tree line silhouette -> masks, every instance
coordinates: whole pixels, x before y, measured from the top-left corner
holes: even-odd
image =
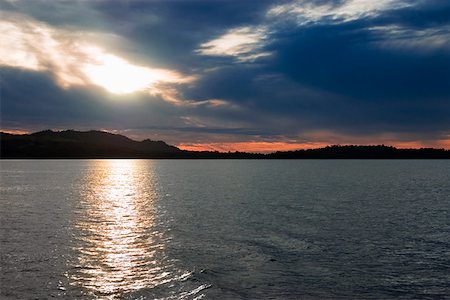
[[[150,140],[136,141],[124,136],[101,131],[87,131],[83,132],[71,130],[59,131],[48,130],[29,134],[19,135],[0,132],[0,158],[34,158],[38,159],[53,158],[163,158],[186,159],[446,159],[450,158],[450,150],[429,148],[411,149],[400,149],[390,146],[381,145],[369,146],[347,145],[343,146],[335,145],[322,148],[291,151],[279,151],[267,154],[239,152],[195,151],[181,150],[162,141],[154,141]]]

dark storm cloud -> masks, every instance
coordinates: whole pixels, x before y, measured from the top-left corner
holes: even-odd
[[[450,104],[447,97],[419,99],[403,99],[358,97],[351,93],[338,94],[330,91],[325,87],[312,87],[305,83],[274,73],[270,74],[266,69],[251,67],[230,67],[207,76],[199,82],[195,90],[185,93],[193,98],[210,97],[215,96],[245,107],[249,108],[252,113],[247,116],[245,120],[252,120],[254,125],[269,134],[280,134],[280,130],[287,134],[294,134],[302,130],[328,128],[354,134],[359,133],[373,133],[380,130],[390,131],[395,130],[431,131],[441,129],[448,129],[450,122],[449,118]]]
[[[98,12],[94,10],[89,9],[88,1],[54,1],[44,0],[22,1],[16,1],[2,0],[0,3],[0,9],[6,13],[18,13],[32,17],[37,20],[42,21],[51,25],[59,27],[66,27],[71,26],[75,28],[103,29],[107,30],[107,26],[102,21]]]
[[[95,4],[95,8],[110,22],[121,24],[114,28],[116,32],[127,37],[138,44],[144,56],[148,56],[155,60],[169,66],[178,68],[182,70],[203,68],[209,65],[214,65],[214,61],[195,55],[194,51],[199,44],[223,33],[227,28],[260,22],[267,7],[275,1],[204,1],[135,1],[120,3],[104,1]]]
[[[81,91],[74,89],[66,92],[57,86],[55,84],[50,74],[6,68],[2,70],[2,126],[14,123],[19,124],[23,124],[30,123],[34,125],[38,124],[42,122],[46,125],[54,126],[61,122],[71,121],[74,117],[77,122],[89,121],[101,118],[102,107],[95,101],[90,101],[86,104],[87,99],[92,97],[92,93],[88,91]]]
[[[420,28],[432,26],[439,26],[447,24],[450,24],[450,5],[448,1],[444,0],[428,0],[426,1],[421,1],[416,5],[397,10],[388,11],[376,18],[373,22],[382,24],[385,23],[393,23],[414,28]]]
[[[271,41],[264,49],[274,53],[274,57],[262,66],[239,65],[213,73],[204,79],[195,97],[214,95],[253,106],[258,113],[279,114],[291,119],[296,116],[301,119],[300,126],[332,128],[351,132],[381,130],[421,131],[448,130],[450,123],[450,84],[450,58],[448,45],[424,50],[429,40],[421,42],[421,38],[414,35],[416,30],[436,29],[441,34],[437,38],[449,38],[446,20],[441,11],[447,11],[450,5],[442,2],[436,3],[439,9],[425,2],[417,6],[392,10],[378,16],[341,23],[326,22],[304,26],[283,26],[282,30],[272,29]],[[414,31],[397,42],[391,32],[378,32],[371,29],[375,26],[384,26],[387,31],[393,26],[402,26],[403,31]],[[256,78],[267,76],[268,80],[257,82]],[[278,80],[271,80],[270,74],[278,74]],[[416,13],[425,10],[423,16]],[[385,41],[394,43],[385,45]]]
[[[376,17],[364,18],[350,22],[335,24],[331,22],[298,27],[293,30],[286,30],[273,34],[274,42],[269,47],[277,53],[273,66],[274,70],[286,75],[304,84],[350,96],[357,97],[364,101],[374,99],[380,101],[424,99],[448,97],[450,93],[449,83],[450,77],[450,36],[450,28],[444,26],[450,24],[450,3],[446,1],[423,1],[418,5],[401,9],[389,10]],[[433,49],[424,52],[421,47],[420,37],[413,35],[415,30],[428,30],[430,26],[440,32],[443,38],[447,38],[447,45],[441,48]],[[402,38],[410,38],[409,42],[401,39],[395,49],[396,33],[400,30],[392,26],[406,26],[403,31],[412,31],[411,35]],[[386,32],[371,30],[375,26],[385,26]],[[391,48],[382,46],[384,42],[391,42]],[[408,42],[417,44],[408,48]]]
[[[110,128],[116,126],[123,128],[145,124],[173,124],[176,113],[169,104],[157,98],[151,98],[146,95],[124,96],[112,95],[99,88],[74,87],[67,89],[62,88],[57,85],[50,74],[39,72],[32,72],[8,68],[2,70],[2,100],[1,104],[2,122],[2,127],[20,127],[32,130],[32,127],[49,128],[72,126],[76,128]]]
[[[278,54],[273,69],[284,74],[304,84],[349,96],[358,97],[363,101],[376,99],[380,101],[391,100],[408,100],[449,96],[450,64],[448,60],[450,56],[446,53],[431,53],[423,54],[414,49],[406,51],[395,51],[379,47],[374,44],[379,38],[365,30],[366,26],[358,24],[326,25],[308,28],[302,28],[287,35],[283,33],[277,37],[277,43],[272,45]]]

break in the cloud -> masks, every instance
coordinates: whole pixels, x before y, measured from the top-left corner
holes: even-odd
[[[0,54],[2,78],[2,129],[25,131],[72,128],[81,129],[99,128],[125,134],[135,138],[153,138],[196,149],[264,151],[310,147],[323,144],[380,143],[408,146],[447,146],[450,139],[450,77],[449,26],[450,2],[439,0],[369,0],[238,1],[71,1],[29,0],[0,1],[2,12]]]
[[[2,42],[0,46],[0,65],[44,72],[49,72],[53,74],[57,83],[65,88],[77,86],[97,85],[112,93],[120,94],[146,90],[150,93],[160,93],[164,98],[175,102],[175,96],[166,93],[159,87],[163,84],[182,84],[189,83],[195,80],[195,76],[188,76],[173,70],[163,69],[146,66],[136,65],[112,53],[93,42],[100,33],[93,32],[73,31],[66,29],[55,28],[27,17],[16,14],[11,14],[0,20],[0,38]]]

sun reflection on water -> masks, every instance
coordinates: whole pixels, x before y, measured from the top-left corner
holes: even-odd
[[[77,241],[75,250],[78,256],[69,279],[72,285],[79,286],[86,290],[92,295],[108,298],[115,298],[127,293],[146,288],[151,288],[175,280],[180,280],[180,276],[188,276],[188,274],[176,274],[164,252],[164,246],[167,240],[155,224],[157,193],[151,163],[131,160],[106,160],[102,161],[93,161],[94,166],[90,170],[85,178],[86,186],[82,191],[82,202],[77,214],[75,228],[78,233],[74,236]]]

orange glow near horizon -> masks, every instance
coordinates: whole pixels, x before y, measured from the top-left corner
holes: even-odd
[[[339,144],[340,145],[379,145],[383,144],[387,146],[393,146],[397,148],[437,148],[450,149],[450,140],[442,140],[434,141],[431,143],[425,143],[418,141],[411,141],[407,142],[397,141],[385,141],[385,142],[376,140],[372,143],[341,143],[333,141],[332,143],[319,142],[309,143],[299,143],[277,142],[259,142],[255,141],[245,142],[228,142],[222,143],[218,142],[214,143],[191,143],[179,144],[178,147],[183,150],[196,151],[206,151],[233,152],[237,151],[241,152],[260,153],[270,153],[278,151],[292,151],[306,149],[322,148],[327,146]]]
[[[23,135],[24,134],[28,134],[31,132],[24,130],[7,129],[0,129],[1,132],[11,134]]]
[[[363,139],[353,138],[349,136],[344,136],[334,135],[328,132],[316,132],[308,134],[308,138],[312,141],[303,143],[295,142],[273,141],[251,141],[196,143],[182,142],[178,144],[174,143],[172,144],[183,150],[194,151],[245,152],[254,153],[269,153],[279,151],[292,151],[306,149],[320,148],[332,145],[379,145],[383,144],[387,146],[393,146],[397,148],[433,148],[450,150],[450,139],[422,141],[418,140],[414,141],[400,141],[390,136],[372,137],[366,137]],[[103,131],[124,135],[136,140],[147,139],[148,136],[130,134],[130,132],[126,131],[107,129],[100,129]],[[12,134],[30,134],[34,132],[24,129],[0,129],[1,132]],[[65,129],[53,129],[57,131]]]
[[[392,143],[393,146],[399,148],[436,148],[440,149],[441,148],[446,149],[450,149],[450,139],[448,140],[439,140],[435,141],[432,143],[424,143],[420,141],[400,142],[396,142]]]
[[[329,145],[325,143],[299,143],[277,142],[267,142],[249,141],[251,142],[246,142],[204,143],[182,144],[178,145],[179,148],[183,150],[198,151],[213,151],[226,152],[230,151],[233,152],[237,151],[242,152],[263,153],[267,153],[279,151],[291,151],[303,149],[320,148]]]

